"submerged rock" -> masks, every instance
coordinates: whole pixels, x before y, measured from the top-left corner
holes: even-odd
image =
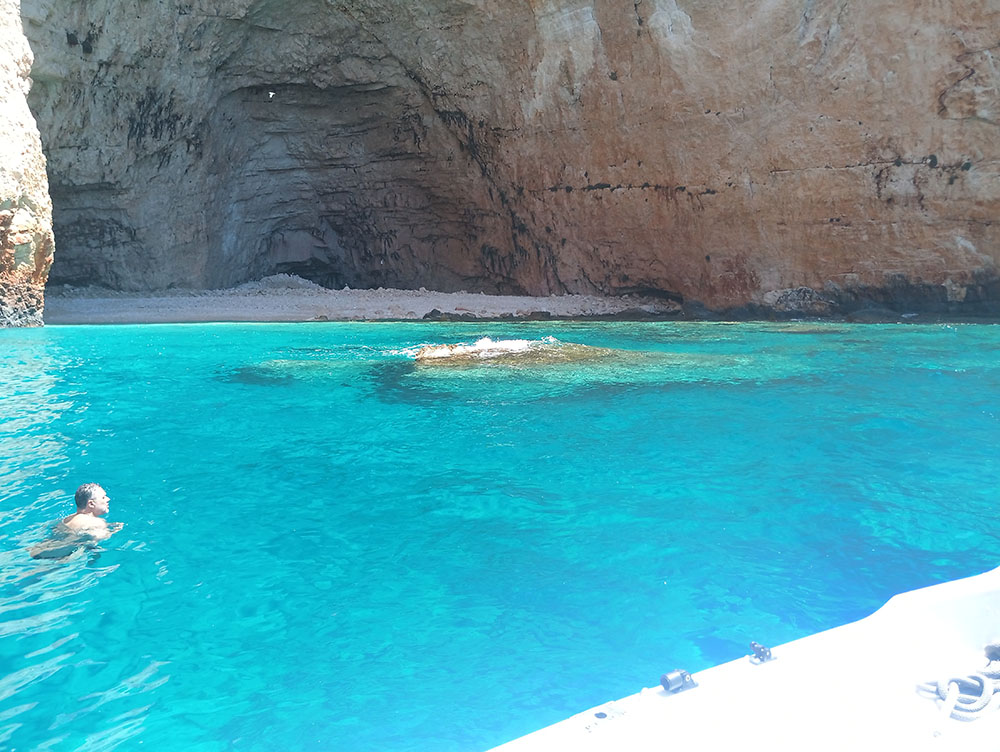
[[[904,319],[899,313],[892,310],[884,308],[864,308],[851,313],[846,317],[849,322],[856,323],[895,323]]]
[[[473,365],[485,363],[536,365],[578,363],[606,358],[616,354],[615,350],[572,343],[565,343],[551,337],[534,340],[517,339],[509,340],[495,340],[485,337],[470,343],[429,345],[418,348],[413,354],[415,360],[424,365]]]

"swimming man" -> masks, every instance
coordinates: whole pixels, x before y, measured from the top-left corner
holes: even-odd
[[[85,546],[93,548],[98,541],[105,540],[122,528],[122,523],[108,524],[103,518],[109,511],[109,498],[103,488],[95,483],[87,483],[80,486],[75,493],[77,511],[61,520],[56,526],[51,538],[32,548],[31,552],[32,558],[62,558],[71,554],[81,547]]]

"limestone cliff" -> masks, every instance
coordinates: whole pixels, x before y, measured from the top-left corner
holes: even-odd
[[[51,203],[48,194],[44,158],[38,132],[27,103],[31,53],[21,29],[17,3],[12,0],[0,0],[0,327],[40,325],[42,321],[43,289],[52,259]]]
[[[835,312],[875,304],[917,309],[1000,313],[1000,8],[994,0],[915,4],[906,0],[779,0],[725,3],[709,0],[358,0],[21,0],[24,27],[36,55],[30,96],[48,158],[58,251],[51,278],[61,282],[93,281],[124,289],[225,286],[275,272],[295,272],[327,285],[419,287],[529,293],[650,293],[717,310]]]

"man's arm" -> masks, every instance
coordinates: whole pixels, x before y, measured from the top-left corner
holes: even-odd
[[[32,558],[37,559],[58,559],[66,557],[78,550],[81,546],[80,541],[52,540],[47,540],[31,548],[29,552]]]

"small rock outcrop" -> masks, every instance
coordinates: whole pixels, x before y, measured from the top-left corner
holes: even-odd
[[[32,57],[27,41],[22,33],[18,4],[9,0],[0,0],[0,327],[41,325],[44,287],[53,257],[52,211],[40,138],[27,102]]]
[[[863,308],[1000,314],[1000,7],[995,2],[929,3],[889,0],[863,6],[843,0],[792,0],[733,5],[710,0],[213,0],[96,1],[21,0],[22,23],[36,55],[30,99],[48,156],[58,249],[52,280],[131,290],[229,286],[272,273],[294,273],[328,286],[425,288],[528,294],[581,293],[656,295],[690,308],[781,315],[836,315]]]

